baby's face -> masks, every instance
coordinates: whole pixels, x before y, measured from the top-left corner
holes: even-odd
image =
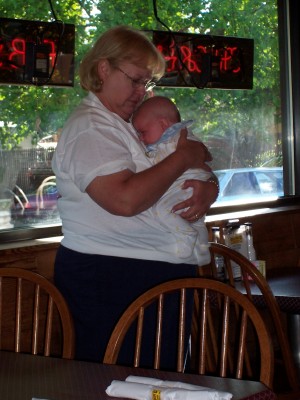
[[[132,121],[133,125],[137,132],[141,141],[146,145],[152,144],[156,142],[161,136],[163,132],[163,128],[162,125],[158,119],[148,115],[142,112],[138,112],[138,113],[134,115]]]

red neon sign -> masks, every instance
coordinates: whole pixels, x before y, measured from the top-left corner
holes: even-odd
[[[61,86],[66,87],[74,86],[74,60],[75,38],[75,25],[55,22],[32,21],[19,19],[0,18],[0,24],[1,28],[0,37],[0,85],[4,84]]]
[[[213,88],[228,89],[252,89],[253,83],[254,39],[184,33],[180,32],[158,31],[150,31],[152,36],[152,41],[157,48],[163,55],[166,62],[166,73],[160,80],[158,86],[183,87]]]
[[[185,67],[189,72],[196,73],[202,73],[201,64],[201,58],[199,61],[199,54],[209,54],[215,57],[219,58],[219,69],[221,73],[232,72],[230,73],[236,74],[241,71],[238,58],[236,57],[238,50],[237,46],[218,49],[219,48],[210,48],[200,45],[194,49],[189,46],[183,45],[177,45],[175,48],[174,41],[169,48],[167,54],[166,53],[164,46],[159,44],[156,46],[160,52],[164,55],[164,57],[167,62],[167,72],[172,72]]]
[[[3,43],[0,46],[0,55],[2,62],[0,62],[0,67],[3,67],[5,59],[9,61],[9,66],[12,68],[19,68],[25,65],[26,59],[26,39],[16,38],[11,41],[11,45],[9,47],[9,51],[5,50]],[[45,39],[41,44],[46,44],[50,47],[49,57],[53,68],[56,55],[56,48],[54,40]]]

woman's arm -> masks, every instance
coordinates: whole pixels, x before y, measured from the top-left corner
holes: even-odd
[[[211,160],[210,154],[205,146],[201,143],[197,143],[186,139],[186,132],[183,132],[180,137],[176,151],[155,166],[138,173],[126,170],[110,175],[96,177],[87,187],[86,191],[91,198],[100,206],[112,214],[126,216],[132,216],[138,214],[152,206],[166,191],[179,176],[189,168],[210,168],[204,163]]]

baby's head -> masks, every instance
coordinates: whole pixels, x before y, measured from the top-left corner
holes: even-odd
[[[141,141],[146,145],[155,143],[161,136],[166,129],[175,123],[180,122],[180,115],[178,110],[174,103],[168,98],[161,96],[153,96],[144,101],[137,109],[132,116],[132,122],[134,127],[138,133]]]

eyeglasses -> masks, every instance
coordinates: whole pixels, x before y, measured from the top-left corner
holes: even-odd
[[[142,86],[144,87],[146,91],[150,91],[151,90],[156,86],[156,82],[152,80],[145,80],[147,81],[140,79],[135,79],[130,76],[124,71],[120,68],[118,67],[114,67],[121,72],[131,81],[132,85],[133,88],[135,89]]]

